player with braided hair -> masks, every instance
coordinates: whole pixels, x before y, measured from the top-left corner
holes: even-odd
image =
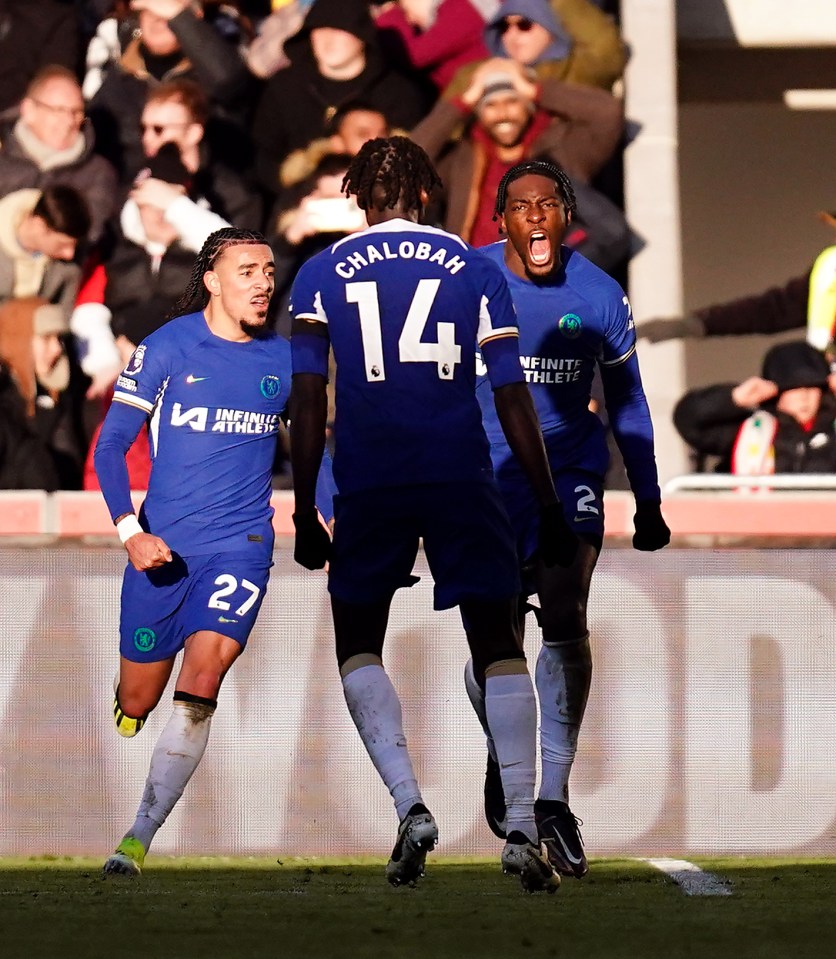
[[[290,344],[267,327],[267,312],[275,281],[272,251],[260,234],[228,227],[209,236],[201,250],[176,316],[141,342],[119,377],[95,452],[95,465],[104,496],[129,560],[123,579],[120,624],[120,667],[113,708],[117,730],[122,736],[136,736],[164,692],[178,651],[185,651],[175,685],[173,711],[154,748],[145,789],[134,823],[103,867],[107,876],[137,877],[152,839],[173,808],[202,758],[223,677],[244,649],[264,596],[272,563],[271,480],[279,420],[288,399],[291,377]],[[150,422],[152,465],[148,493],[137,517],[134,512],[124,457],[144,423]]]
[[[367,142],[346,176],[346,187],[365,210],[370,228],[337,242],[304,264],[292,289],[293,419],[298,434],[290,439],[296,502],[296,559],[308,568],[320,568],[330,557],[329,582],[338,662],[347,705],[370,757],[390,791],[400,824],[385,876],[392,885],[416,883],[439,836],[436,822],[424,803],[406,745],[399,697],[383,666],[382,655],[391,601],[397,589],[410,585],[420,538],[435,582],[435,607],[441,609],[459,606],[473,627],[468,638],[502,765],[501,777],[508,804],[508,835],[501,859],[504,871],[520,875],[525,889],[555,891],[559,880],[541,854],[533,816],[536,745],[535,694],[521,648],[516,607],[519,581],[512,533],[491,474],[487,443],[475,394],[474,343],[481,343],[500,422],[529,478],[538,502],[538,532],[545,563],[571,563],[577,543],[556,500],[540,433],[518,357],[516,318],[501,271],[458,237],[417,223],[438,177],[420,147],[398,137]],[[314,508],[314,482],[323,448],[313,440],[325,427],[329,349],[336,364],[334,475],[338,487],[333,544],[317,521]]]
[[[196,257],[186,289],[170,311],[167,320],[204,308],[210,296],[203,280],[205,274],[212,269],[216,260],[230,246],[244,244],[266,245],[267,241],[261,233],[232,227],[226,227],[216,231],[209,236]]]
[[[383,209],[391,209],[400,203],[404,208],[416,210],[422,206],[422,194],[431,195],[434,189],[442,186],[441,181],[424,150],[410,139],[400,136],[387,137],[367,141],[351,162],[343,182],[344,193],[356,195],[358,204],[364,211],[376,206]]]
[[[496,214],[507,238],[481,251],[501,268],[508,282],[519,321],[521,358],[542,426],[556,488],[569,523],[581,540],[574,562],[567,568],[549,567],[543,562],[536,543],[537,506],[513,451],[505,441],[490,400],[490,384],[482,374],[477,387],[499,487],[514,527],[523,575],[522,608],[528,608],[528,596],[537,593],[542,644],[535,673],[540,710],[541,786],[534,810],[540,838],[557,873],[581,878],[588,868],[576,817],[569,807],[569,778],[591,681],[592,664],[587,623],[587,604],[592,576],[603,541],[603,481],[609,458],[603,425],[589,407],[592,378],[597,364],[603,381],[607,410],[636,500],[634,548],[655,551],[667,545],[671,535],[661,515],[652,426],[635,353],[635,332],[628,299],[613,278],[561,242],[575,212],[574,192],[565,171],[550,161],[528,160],[508,169],[498,188]],[[506,834],[506,805],[493,732],[483,687],[471,662],[465,671],[466,688],[487,736],[489,753],[485,787],[485,812],[490,827],[499,837]]]

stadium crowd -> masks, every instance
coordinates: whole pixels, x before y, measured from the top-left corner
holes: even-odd
[[[446,187],[435,195],[427,219],[480,246],[499,237],[492,214],[498,181],[513,164],[530,156],[555,160],[571,173],[581,208],[566,242],[606,269],[618,272],[629,257],[630,231],[616,202],[598,187],[615,163],[624,127],[621,101],[613,92],[627,58],[610,3],[587,0],[419,0],[377,3],[358,0],[246,0],[220,3],[180,0],[0,0],[0,453],[0,489],[95,489],[91,452],[117,376],[138,343],[163,323],[186,285],[197,253],[210,233],[225,226],[263,230],[273,247],[278,272],[271,322],[286,334],[289,286],[303,262],[338,237],[366,227],[363,213],[340,191],[343,175],[365,140],[404,131],[427,150],[441,171]],[[132,485],[143,490],[148,477],[148,444],[143,431],[128,459]]]
[[[272,244],[277,270],[271,323],[287,336],[289,291],[300,265],[336,239],[366,227],[362,211],[342,191],[342,178],[364,141],[403,132],[426,150],[443,179],[424,217],[478,247],[499,238],[493,203],[501,177],[513,164],[529,157],[556,161],[571,177],[578,208],[564,241],[624,284],[626,264],[639,243],[620,207],[620,150],[626,129],[619,86],[628,55],[617,25],[617,0],[206,0],[0,0],[0,406],[0,489],[96,489],[91,451],[119,371],[138,343],[163,323],[188,280],[196,253],[211,232],[225,226],[262,230]],[[821,350],[832,338],[833,246],[807,276],[753,298],[709,307],[685,317],[645,321],[637,333],[646,339],[774,331],[809,324],[808,340]],[[132,485],[144,489],[150,460],[144,432],[128,458]],[[288,485],[286,443],[277,452],[275,485]],[[608,484],[621,485],[615,465]]]

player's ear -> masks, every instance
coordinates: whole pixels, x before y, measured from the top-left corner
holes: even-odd
[[[220,294],[220,281],[218,275],[213,271],[207,271],[203,276],[203,282],[210,294],[216,296]]]

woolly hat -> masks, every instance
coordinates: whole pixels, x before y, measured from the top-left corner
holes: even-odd
[[[538,58],[537,62],[565,59],[571,51],[572,39],[547,0],[504,0],[497,12],[485,28],[484,33],[485,44],[492,56],[507,57],[500,31],[500,25],[507,16],[518,16],[539,24],[551,34],[553,41]]]
[[[772,381],[778,386],[779,392],[805,387],[826,387],[829,374],[829,366],[823,354],[805,341],[799,340],[774,346],[768,351],[763,360],[762,373],[764,379]]]
[[[500,94],[514,93],[521,98],[522,96],[516,88],[510,74],[506,72],[497,72],[486,77],[483,87],[482,93],[477,103],[477,109],[490,101],[495,95]]]

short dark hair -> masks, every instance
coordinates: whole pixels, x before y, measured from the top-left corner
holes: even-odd
[[[405,136],[386,137],[367,141],[353,160],[343,181],[343,192],[357,195],[357,203],[363,210],[393,208],[400,202],[409,210],[420,210],[422,206],[421,195],[423,190],[429,195],[435,187],[441,186],[441,180],[427,154],[420,146]]]
[[[72,187],[60,183],[45,187],[32,211],[32,215],[42,218],[49,229],[77,240],[85,238],[90,231],[91,219],[87,203],[82,194]]]
[[[151,103],[173,101],[181,104],[190,114],[193,122],[205,126],[208,118],[209,109],[207,97],[199,85],[193,80],[186,78],[177,78],[162,83],[149,89],[145,102],[146,106]]]
[[[367,101],[357,98],[347,101],[337,108],[328,125],[328,131],[331,135],[338,133],[343,122],[348,115],[355,112],[366,112],[378,114],[384,118],[388,128],[389,122],[384,111]]]
[[[557,187],[567,213],[575,215],[577,208],[576,197],[569,178],[565,171],[555,162],[545,159],[530,159],[518,163],[509,169],[502,178],[498,187],[493,219],[504,214],[507,198],[507,192],[509,184],[524,176],[531,174],[543,176],[554,181]]]

